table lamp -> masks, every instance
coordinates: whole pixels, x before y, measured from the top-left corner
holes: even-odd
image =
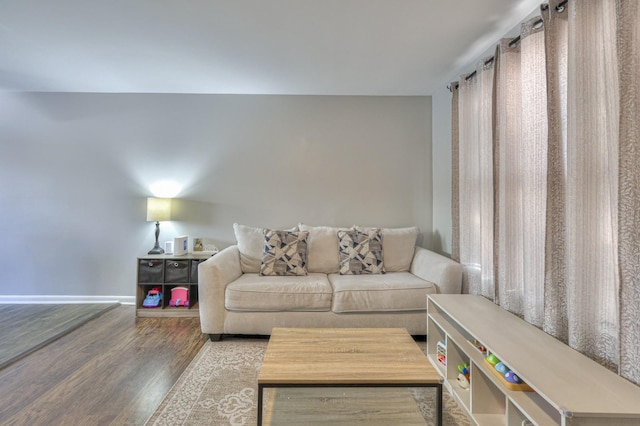
[[[147,254],[163,254],[164,250],[160,247],[158,242],[159,232],[159,221],[167,221],[171,220],[171,198],[157,198],[149,197],[147,200],[147,221],[156,221],[155,236],[155,245]]]

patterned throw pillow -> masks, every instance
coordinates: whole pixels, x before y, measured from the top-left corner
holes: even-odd
[[[372,229],[365,232],[354,230],[338,231],[340,262],[340,275],[385,274],[385,269],[383,259],[383,255],[382,236],[379,229]]]
[[[260,275],[265,276],[302,275],[307,275],[307,244],[308,232],[302,231],[289,231],[264,229],[264,248],[260,272]]]

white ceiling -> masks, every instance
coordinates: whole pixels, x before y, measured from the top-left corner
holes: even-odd
[[[539,6],[539,0],[166,0],[0,0],[0,91],[7,91],[278,94],[374,95],[429,95],[459,73],[502,36]]]

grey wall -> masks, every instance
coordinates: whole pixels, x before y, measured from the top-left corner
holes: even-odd
[[[451,255],[452,224],[451,203],[452,155],[451,150],[451,94],[444,85],[433,94],[432,154],[433,160],[432,170],[433,176],[433,212],[432,235],[428,244],[431,249],[446,255]]]
[[[289,227],[301,221],[310,224],[345,225],[420,226],[424,243],[432,240],[431,97],[347,97],[207,95],[58,94],[31,94],[1,93],[0,98],[0,236],[0,295],[117,296],[130,298],[134,293],[136,258],[152,248],[154,224],[145,222],[146,197],[151,195],[150,184],[168,178],[181,184],[177,220],[161,224],[161,242],[183,234],[209,239],[221,248],[234,242],[232,222],[256,226]]]

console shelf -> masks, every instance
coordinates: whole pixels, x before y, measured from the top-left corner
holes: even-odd
[[[444,378],[444,384],[463,410],[477,425],[516,425],[529,424],[541,426],[589,426],[604,425],[623,426],[640,425],[640,388],[537,328],[480,296],[436,294],[427,296],[427,356]],[[506,387],[503,379],[494,373],[492,366],[485,361],[485,357],[472,341],[479,341],[487,350],[505,363],[532,388],[533,392],[513,390]],[[470,364],[470,387],[466,390],[457,383],[458,364]],[[438,360],[438,342],[444,340],[446,348],[446,367]]]
[[[207,260],[212,254],[198,254],[172,255],[161,254],[138,257],[136,300],[136,316],[141,317],[199,317],[198,294],[198,267],[199,263]],[[180,287],[187,288],[189,306],[170,306],[171,290]],[[162,296],[162,301],[158,307],[152,308],[145,308],[142,303],[150,289],[160,289]]]

